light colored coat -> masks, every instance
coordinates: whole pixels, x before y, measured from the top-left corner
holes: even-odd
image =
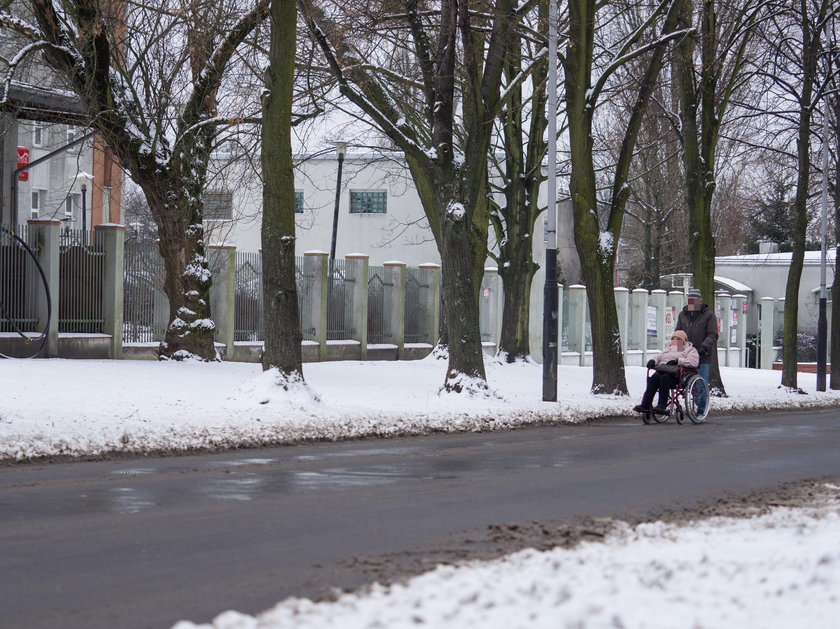
[[[677,360],[677,364],[682,367],[695,368],[699,365],[699,354],[691,342],[686,342],[681,351],[675,351],[673,347],[669,345],[657,356],[654,359],[657,365],[662,364],[666,364],[673,360]]]

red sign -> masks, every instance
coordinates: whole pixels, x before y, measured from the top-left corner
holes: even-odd
[[[17,160],[17,167],[20,168],[25,166],[29,164],[30,160],[30,153],[28,148],[18,147],[17,150],[18,157]],[[28,181],[28,172],[27,170],[18,173],[18,181]]]

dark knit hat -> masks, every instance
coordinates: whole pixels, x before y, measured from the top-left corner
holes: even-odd
[[[688,290],[687,294],[687,298],[692,298],[701,299],[702,297],[700,290],[695,288],[693,288]]]

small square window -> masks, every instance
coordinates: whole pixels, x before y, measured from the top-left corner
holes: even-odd
[[[40,210],[41,204],[41,191],[37,190],[33,190],[31,193],[31,218],[36,219],[39,217]]]
[[[232,191],[220,190],[211,191],[205,192],[203,196],[204,212],[204,218],[207,220],[232,220]]]
[[[297,215],[297,213],[303,213],[304,209],[304,204],[303,191],[299,190],[295,190],[295,200],[294,211]]]
[[[32,128],[32,143],[34,147],[42,147],[44,139],[44,128],[43,123],[39,122],[34,122]]]
[[[350,191],[350,213],[355,213],[366,214],[370,213],[377,214],[383,214],[387,213],[387,191]]]

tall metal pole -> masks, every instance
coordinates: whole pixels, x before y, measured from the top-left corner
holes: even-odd
[[[548,121],[548,153],[547,166],[548,170],[547,213],[547,236],[545,266],[543,329],[543,401],[557,401],[558,329],[557,241],[556,227],[557,223],[556,143],[557,129],[557,44],[558,0],[549,0],[549,21],[548,30],[549,40],[547,117]]]
[[[332,262],[335,258],[338,225],[340,196],[342,176],[342,170],[346,146],[346,142],[335,142],[338,163],[337,168],[337,174],[333,221],[332,226],[332,234],[330,254],[330,263],[332,267]]]
[[[826,391],[827,352],[827,293],[826,287],[828,204],[828,158],[829,126],[829,100],[827,95],[824,100],[822,163],[821,252],[820,277],[820,286],[817,337],[817,367],[816,390],[822,392]],[[830,44],[828,36],[828,29],[826,28],[826,42]]]

